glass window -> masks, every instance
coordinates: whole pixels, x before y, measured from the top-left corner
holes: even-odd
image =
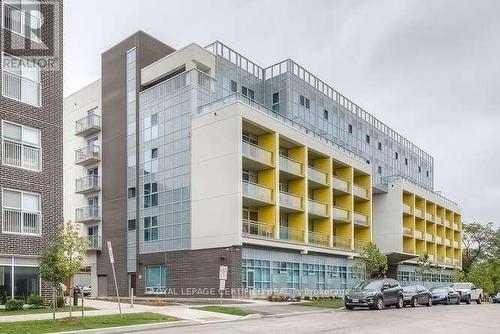
[[[14,267],[14,298],[24,299],[31,294],[39,295],[39,287],[40,281],[38,268],[34,267]]]
[[[365,137],[366,144],[367,142],[369,145],[370,141],[370,137],[371,136],[367,135]]]
[[[131,187],[129,188],[128,189],[128,198],[134,198],[136,195],[136,189],[135,187]]]
[[[327,120],[329,119],[329,114],[328,110],[325,109],[323,113],[323,118]]]
[[[151,150],[151,158],[154,159],[158,158],[158,150],[159,149],[155,148]]]
[[[128,231],[134,231],[136,228],[136,220],[134,219],[129,219],[128,222]]]
[[[144,241],[153,241],[158,240],[158,221],[156,216],[152,216],[154,217],[145,217],[144,220]]]
[[[300,94],[299,101],[300,105],[303,106],[305,105],[305,97],[301,95]]]
[[[158,294],[165,293],[166,285],[166,266],[147,266],[145,272],[146,279],[145,290],[145,294]]]
[[[310,109],[310,101],[307,97],[305,100],[305,105],[306,109]]]
[[[351,135],[353,132],[353,128],[351,124],[349,124],[348,127],[348,131]]]
[[[231,80],[231,91],[233,92],[237,92],[237,83],[235,81]]]
[[[10,166],[18,167],[37,171],[41,170],[41,154],[40,131],[37,129],[16,124],[8,122],[3,122],[3,131],[2,133],[4,142],[3,145],[3,163]]]
[[[4,53],[3,56],[3,66],[4,74],[2,79],[4,87],[2,91],[2,95],[10,98],[35,106],[39,106],[41,101],[41,89],[40,68],[35,64],[26,60],[8,55]]]

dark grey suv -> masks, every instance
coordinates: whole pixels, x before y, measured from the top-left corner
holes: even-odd
[[[403,308],[403,295],[402,288],[396,280],[388,278],[384,279],[373,279],[362,282],[356,286],[356,287],[349,291],[345,297],[345,305],[346,309],[351,310],[355,307],[366,307],[380,310],[385,307],[394,305],[398,308]]]

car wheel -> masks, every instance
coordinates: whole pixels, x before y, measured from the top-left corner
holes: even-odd
[[[402,308],[404,304],[403,298],[401,297],[402,296],[398,297],[398,303],[396,304],[396,308]]]
[[[380,297],[379,297],[376,302],[375,307],[375,309],[380,310],[382,310],[384,307],[384,303],[382,298]]]
[[[460,297],[458,297],[457,300],[456,304],[459,305],[460,305]]]
[[[482,303],[481,298],[483,296],[480,295],[477,300],[477,304],[481,304]]]
[[[450,299],[448,296],[446,300],[446,305],[450,305]]]
[[[351,306],[346,305],[345,308],[348,310],[353,310],[354,308],[355,307]]]
[[[426,306],[430,307],[431,305],[432,307],[432,300],[430,296],[427,301]]]
[[[469,296],[466,300],[466,304],[471,304],[471,296]]]
[[[418,305],[417,300],[416,298],[413,298],[411,302],[411,307],[416,307]]]

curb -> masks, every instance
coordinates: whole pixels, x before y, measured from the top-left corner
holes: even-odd
[[[181,320],[177,321],[163,322],[158,323],[148,324],[135,325],[112,327],[100,328],[84,330],[79,330],[62,332],[48,333],[49,334],[71,334],[75,333],[94,334],[102,334],[125,333],[129,333],[147,330],[160,329],[165,328],[186,326],[195,324],[199,324],[193,321],[187,320]]]

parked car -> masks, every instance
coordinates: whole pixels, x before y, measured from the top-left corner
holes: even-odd
[[[430,291],[432,295],[432,303],[435,304],[460,304],[460,295],[454,288],[450,287],[435,287],[431,289],[430,290]]]
[[[81,295],[82,291],[84,297],[89,297],[91,294],[91,286],[89,285],[85,285],[87,286],[76,286],[73,288],[77,291],[78,295]]]
[[[492,302],[495,303],[500,303],[500,292],[498,293],[492,298]]]
[[[393,279],[385,278],[387,279],[373,279],[361,282],[345,296],[345,305],[346,309],[351,310],[355,307],[368,307],[368,308],[380,310],[387,306],[391,306],[393,305],[399,308],[403,307],[403,295],[402,288],[399,284],[399,282]]]
[[[421,285],[412,285],[403,287],[403,292],[404,304],[414,307],[418,305],[422,305],[431,306],[432,304],[432,297],[431,293],[428,289]]]
[[[481,304],[481,300],[483,296],[483,290],[480,288],[476,288],[474,284],[473,283],[465,282],[461,282],[459,283],[454,283],[450,286],[453,287],[461,296],[461,301],[465,301],[468,304],[472,303],[470,302],[475,300],[477,304]]]

